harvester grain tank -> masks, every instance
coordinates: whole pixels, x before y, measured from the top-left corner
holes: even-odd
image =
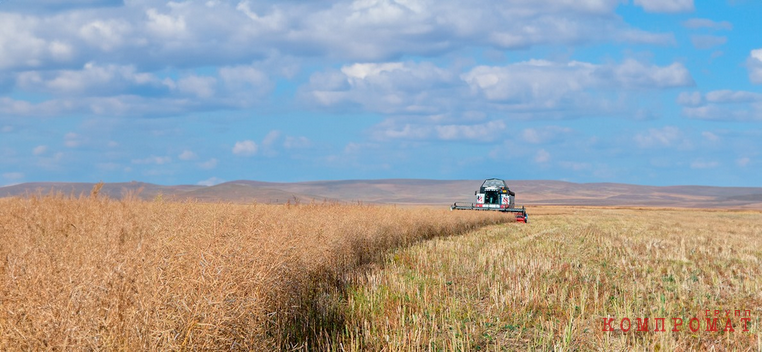
[[[525,207],[518,208],[515,204],[515,193],[508,188],[504,180],[495,178],[485,179],[478,191],[473,192],[476,198],[476,202],[467,205],[455,203],[451,206],[451,210],[473,210],[496,211],[515,214],[516,218],[518,222],[528,222],[528,218]]]

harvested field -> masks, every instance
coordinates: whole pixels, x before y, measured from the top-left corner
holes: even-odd
[[[667,209],[533,207],[530,211],[532,223],[490,226],[463,236],[435,239],[390,253],[379,269],[361,275],[341,303],[347,315],[345,333],[332,344],[336,350],[349,345],[351,350],[651,350],[720,350],[758,351],[762,345],[762,214],[757,211],[738,211]]]

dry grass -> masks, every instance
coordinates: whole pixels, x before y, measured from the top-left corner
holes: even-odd
[[[496,214],[356,205],[318,204],[281,206],[196,203],[146,202],[130,197],[120,201],[103,199],[95,188],[90,197],[71,198],[58,195],[40,197],[0,199],[0,350],[76,349],[139,350],[224,349],[266,350],[312,346],[330,340],[343,325],[344,313],[336,310],[330,298],[344,296],[345,279],[370,263],[380,262],[387,250],[438,236],[460,234],[482,226],[506,221],[506,217]]]
[[[637,209],[534,207],[529,211],[532,223],[491,226],[464,236],[434,239],[388,254],[382,268],[358,276],[355,284],[334,304],[343,307],[345,330],[326,347],[337,350],[724,350],[760,350],[762,346],[762,216],[761,212],[658,209]],[[719,332],[706,331],[705,309],[731,311],[735,332],[725,332],[725,313],[720,314]],[[750,331],[743,333],[740,318],[734,316],[736,310],[750,310]],[[636,318],[650,318],[648,332],[636,332]],[[690,332],[689,321],[694,316],[701,319],[701,331]],[[615,318],[614,331],[603,332],[604,317]],[[632,329],[626,333],[618,326],[622,318],[632,319]],[[666,332],[656,332],[656,318],[665,318]],[[673,332],[673,317],[685,321],[679,332]]]

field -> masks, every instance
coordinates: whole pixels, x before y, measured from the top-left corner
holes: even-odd
[[[451,213],[445,209],[415,209],[382,206],[324,204],[248,205],[146,201],[128,197],[120,201],[99,197],[97,186],[90,196],[75,198],[58,195],[27,198],[0,198],[0,350],[79,349],[160,350],[211,349],[273,350],[313,343],[311,337],[324,335],[342,319],[322,303],[329,292],[340,292],[346,285],[345,278],[368,264],[381,261],[386,251],[438,236],[462,234],[485,225],[505,221],[505,217],[494,214]]]
[[[532,207],[531,224],[490,226],[463,236],[433,239],[389,254],[379,269],[360,275],[341,304],[347,316],[345,331],[333,345],[336,349],[367,350],[608,350],[761,350],[760,318],[762,314],[762,215],[758,212],[659,209]],[[638,331],[638,318],[647,331]],[[730,318],[732,331],[726,326]]]
[[[130,197],[115,201],[98,195],[97,187],[91,196],[74,198],[58,195],[0,200],[0,350],[56,349],[161,350],[206,349],[264,350],[299,348],[343,350],[632,350],[760,350],[762,307],[762,214],[757,211],[603,208],[531,207],[529,224],[516,224],[499,214],[428,208],[325,203],[280,205],[145,201]],[[646,317],[647,331],[636,331]],[[725,331],[728,318],[734,331]]]

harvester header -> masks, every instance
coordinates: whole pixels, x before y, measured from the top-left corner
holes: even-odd
[[[491,178],[485,180],[477,191],[473,192],[476,198],[476,203],[466,204],[461,204],[455,203],[451,206],[451,210],[477,210],[496,211],[515,214],[518,222],[528,222],[528,217],[524,206],[518,208],[515,204],[515,193],[508,188],[504,180],[495,178]]]

